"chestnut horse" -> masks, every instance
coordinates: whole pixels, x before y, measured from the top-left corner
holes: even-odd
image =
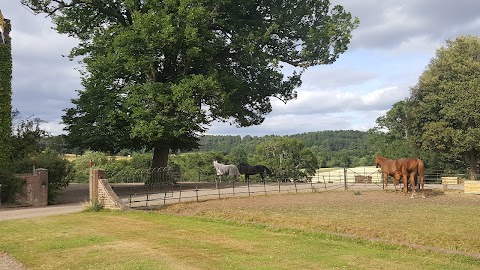
[[[376,168],[381,167],[385,185],[385,192],[388,192],[388,176],[392,176],[395,190],[396,193],[397,191],[397,184],[398,184],[401,177],[401,174],[397,173],[401,171],[401,167],[404,162],[406,159],[405,158],[394,160],[390,159],[380,156],[376,156]]]
[[[402,164],[399,170],[397,170],[397,175],[403,177],[403,191],[406,196],[408,191],[408,187],[407,178],[409,178],[412,189],[412,193],[411,198],[414,198],[416,194],[416,189],[415,180],[418,175],[421,190],[422,192],[422,198],[425,198],[424,191],[424,173],[425,169],[423,161],[421,159],[413,158],[407,158]]]

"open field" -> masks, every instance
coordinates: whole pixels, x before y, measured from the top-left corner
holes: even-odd
[[[198,203],[184,203],[168,206],[153,212],[134,211],[126,212],[87,212],[44,218],[4,221],[0,221],[0,252],[7,252],[31,269],[270,269],[478,269],[480,265],[480,235],[477,228],[480,223],[480,196],[463,194],[457,191],[445,192],[434,190],[424,199],[377,191],[337,191],[259,196],[214,200]]]
[[[65,154],[62,156],[70,162],[74,161],[79,158],[83,156],[80,155],[70,154]],[[108,156],[108,159],[111,160],[127,160],[131,159],[131,157],[125,156]]]

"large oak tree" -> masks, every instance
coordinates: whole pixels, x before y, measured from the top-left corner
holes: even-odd
[[[448,40],[445,46],[438,49],[435,56],[419,79],[418,84],[412,87],[409,103],[409,118],[412,122],[410,126],[414,141],[425,149],[445,153],[449,153],[454,156],[463,156],[469,165],[470,179],[476,179],[478,162],[480,154],[480,38],[475,36],[461,36],[454,40]]]
[[[242,126],[259,125],[272,109],[271,97],[287,102],[296,97],[295,89],[301,85],[300,75],[305,69],[314,65],[331,64],[346,50],[351,38],[351,32],[358,24],[358,20],[340,6],[331,6],[329,0],[202,0],[22,0],[23,4],[36,12],[49,14],[57,26],[57,31],[76,37],[81,41],[72,51],[71,57],[82,57],[86,69],[83,78],[84,90],[79,91],[79,97],[73,100],[74,107],[67,109],[63,118],[71,143],[86,148],[107,151],[115,151],[122,148],[145,147],[154,149],[153,166],[161,167],[167,164],[168,152],[172,149],[188,149],[196,146],[198,136],[208,129],[209,124],[215,120],[227,121]],[[282,64],[297,71],[285,77]]]

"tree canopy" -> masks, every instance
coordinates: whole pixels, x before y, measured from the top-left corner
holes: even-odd
[[[475,179],[477,171],[478,159],[480,155],[480,112],[479,108],[480,100],[480,38],[475,36],[461,36],[454,40],[448,40],[445,46],[438,49],[435,56],[419,79],[418,84],[411,88],[411,95],[409,101],[409,112],[412,123],[411,128],[414,141],[424,149],[440,152],[462,157],[469,163],[470,178]]]
[[[181,0],[105,0],[101,1],[81,0],[60,1],[38,0],[22,0],[22,3],[36,12],[50,15],[57,26],[57,31],[76,37],[80,40],[79,45],[71,51],[71,57],[81,56],[86,69],[83,79],[84,90],[79,92],[79,97],[73,100],[74,107],[67,109],[63,120],[69,133],[70,142],[79,145],[88,145],[92,149],[111,151],[133,146],[155,148],[153,166],[165,166],[169,149],[188,149],[196,146],[198,135],[207,130],[210,123],[215,120],[227,121],[240,126],[259,125],[272,110],[271,98],[277,98],[286,102],[296,97],[295,89],[301,84],[300,74],[308,67],[323,64],[331,64],[346,50],[351,38],[351,31],[358,26],[358,19],[354,18],[339,5],[332,7],[329,1],[306,0],[288,1],[280,0],[258,1],[207,0],[203,1]],[[283,75],[286,67],[296,70],[288,75]]]

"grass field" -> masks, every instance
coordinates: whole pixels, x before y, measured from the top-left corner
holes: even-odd
[[[478,232],[480,221],[480,197],[456,192],[431,191],[425,199],[411,199],[400,194],[377,191],[353,192],[347,191],[327,192],[261,196],[215,200],[199,203],[184,203],[149,212],[136,211],[126,212],[88,212],[36,219],[4,221],[0,222],[0,250],[15,257],[30,269],[480,269],[480,236]]]
[[[72,162],[81,157],[82,157],[81,155],[69,154],[65,154],[62,156],[70,162]],[[132,158],[128,156],[127,156],[108,156],[108,159],[111,160],[128,160]]]

